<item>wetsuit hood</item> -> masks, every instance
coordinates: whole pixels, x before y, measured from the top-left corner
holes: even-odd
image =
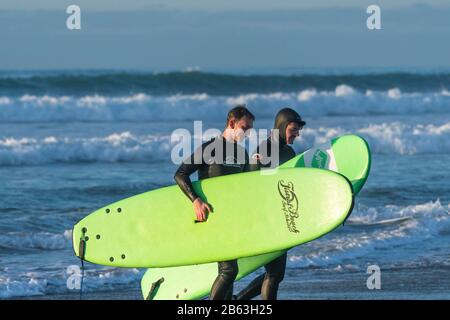
[[[305,126],[306,122],[302,120],[301,116],[294,110],[290,108],[284,108],[278,112],[275,119],[274,129],[278,129],[279,131],[279,137],[277,137],[280,144],[281,145],[287,144],[286,143],[286,129],[287,125],[291,122],[297,122],[300,127]]]

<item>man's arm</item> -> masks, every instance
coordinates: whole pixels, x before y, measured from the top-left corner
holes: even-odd
[[[184,193],[193,203],[194,207],[194,211],[199,222],[207,220],[207,213],[212,211],[208,204],[203,202],[199,196],[196,193],[193,187],[190,175],[200,169],[203,164],[202,152],[203,148],[201,147],[194,152],[189,158],[182,163],[176,172],[174,178],[176,182],[180,188]],[[195,160],[201,160],[197,164]]]
[[[202,167],[203,159],[201,163],[195,163],[195,160],[202,159],[198,157],[200,152],[202,152],[202,148],[198,148],[192,155],[181,164],[174,176],[176,182],[180,188],[189,199],[194,202],[198,197],[197,193],[195,193],[190,176],[192,174]]]

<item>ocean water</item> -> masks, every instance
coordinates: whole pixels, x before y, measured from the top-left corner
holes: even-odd
[[[0,298],[77,298],[79,291],[67,289],[68,266],[80,265],[71,248],[71,228],[79,220],[97,208],[129,196],[171,184],[176,166],[170,162],[172,131],[178,128],[193,129],[193,120],[203,120],[203,128],[223,128],[227,111],[237,103],[246,103],[257,118],[255,128],[270,129],[275,114],[280,107],[293,106],[308,123],[293,147],[299,152],[345,133],[359,134],[367,140],[373,153],[372,169],[368,181],[357,198],[354,212],[345,226],[322,238],[289,251],[286,277],[280,289],[280,297],[285,299],[370,298],[394,299],[399,298],[450,298],[450,169],[450,73],[424,72],[308,73],[287,73],[250,75],[191,72],[156,73],[115,71],[67,71],[26,72],[0,71]],[[118,269],[87,264],[84,285],[85,296],[99,298],[139,298],[139,285],[144,269]],[[381,268],[382,289],[374,291],[366,288],[367,266],[375,264]],[[236,284],[237,291],[252,279],[254,274]]]

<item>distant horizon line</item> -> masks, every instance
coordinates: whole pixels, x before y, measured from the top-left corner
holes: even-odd
[[[338,72],[349,71],[353,72],[378,71],[383,71],[407,73],[416,72],[450,72],[450,65],[448,66],[360,66],[337,66],[333,67],[329,66],[325,67],[309,66],[293,66],[279,67],[275,66],[271,67],[245,67],[203,68],[196,66],[188,66],[183,68],[171,67],[121,67],[117,68],[111,67],[106,68],[84,67],[64,67],[42,68],[38,67],[34,68],[0,68],[0,73],[15,72],[74,72],[115,72],[160,73],[187,73],[191,72],[221,74],[235,73],[258,72],[264,73],[273,72],[296,72],[307,71],[330,72]]]

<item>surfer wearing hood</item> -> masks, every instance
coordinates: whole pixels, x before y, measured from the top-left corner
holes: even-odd
[[[256,164],[251,165],[251,170],[259,170],[263,168],[274,168],[295,157],[295,150],[290,146],[299,135],[300,131],[306,123],[296,111],[290,108],[284,108],[277,113],[275,120],[274,129],[270,137],[259,145],[255,153],[252,155],[252,159],[256,160]],[[278,287],[284,277],[287,257],[287,253],[286,253],[265,265],[266,272],[255,279],[235,297],[238,300],[249,300],[261,294],[262,300],[273,300],[277,299]],[[277,155],[272,153],[278,151]]]

